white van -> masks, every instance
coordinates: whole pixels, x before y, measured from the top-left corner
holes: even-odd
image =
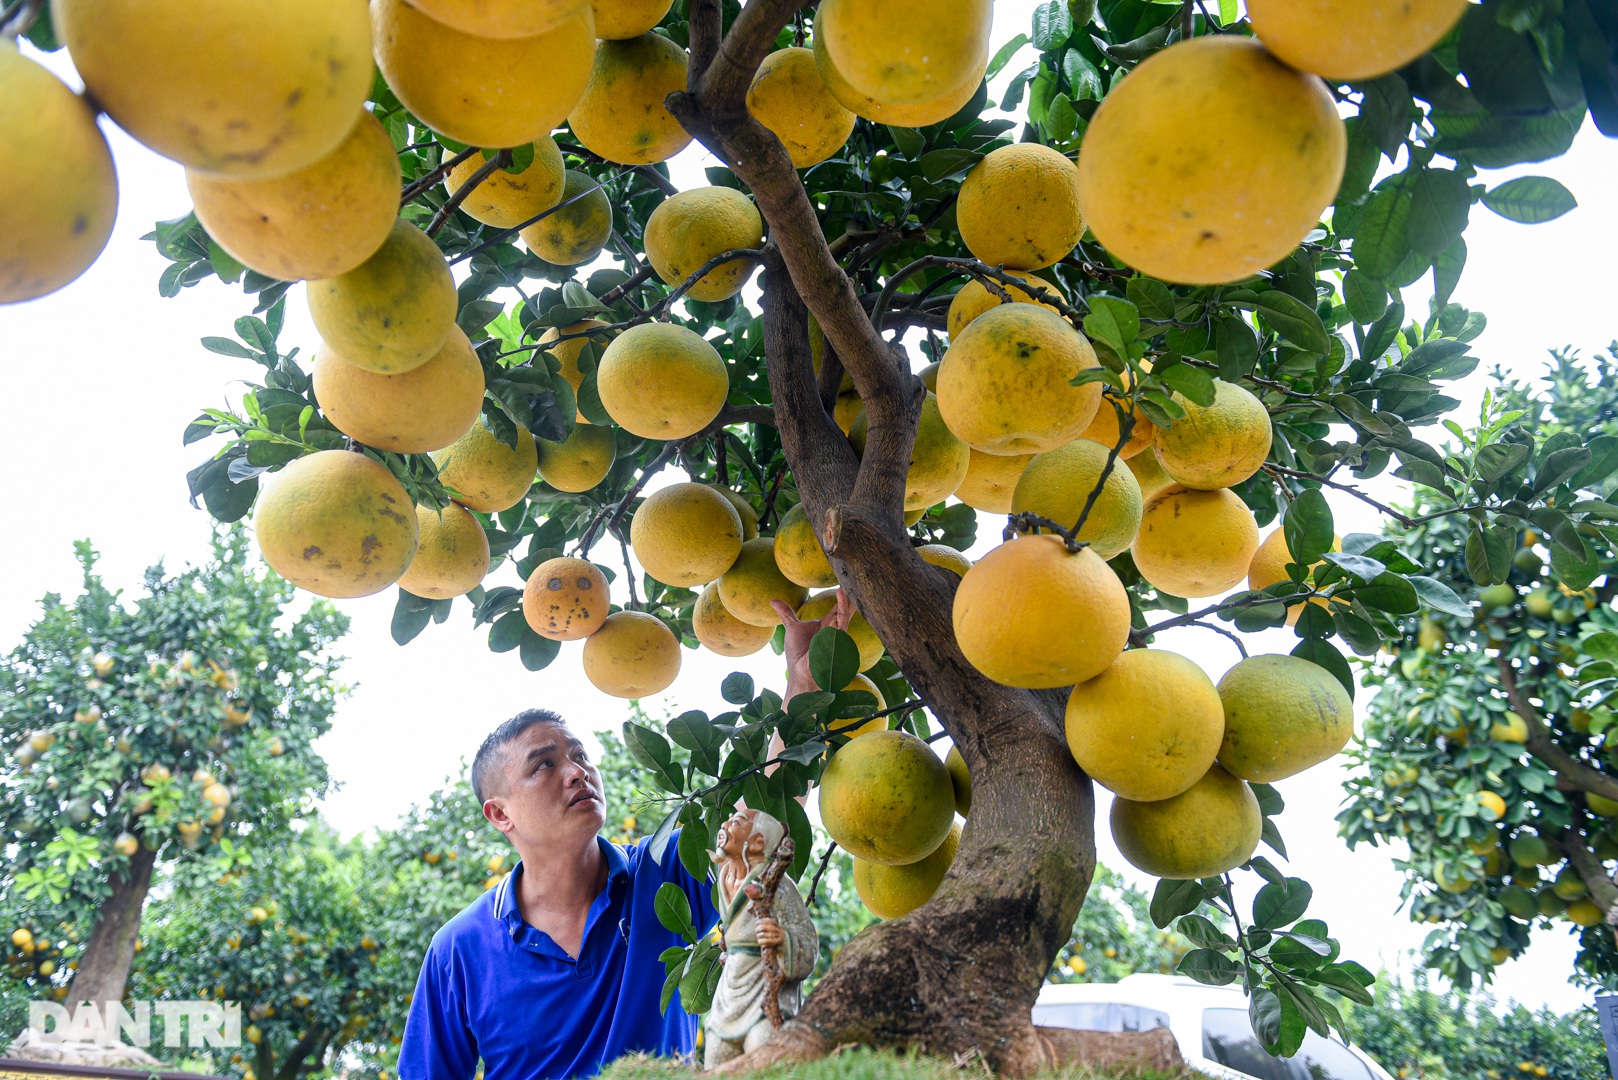
[[[1211,987],[1184,977],[1158,974],[1133,974],[1116,983],[1048,984],[1042,988],[1032,1012],[1035,1025],[1093,1031],[1130,1032],[1169,1027],[1188,1067],[1221,1080],[1394,1080],[1388,1073],[1357,1048],[1308,1030],[1299,1053],[1289,1060],[1268,1054],[1254,1035],[1248,1018],[1247,999],[1239,987]]]

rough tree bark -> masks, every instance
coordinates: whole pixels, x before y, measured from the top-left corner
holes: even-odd
[[[156,853],[142,846],[136,851],[124,873],[112,880],[113,892],[100,904],[95,923],[71,986],[72,1002],[117,1002],[123,999],[145,900],[150,887]]]
[[[756,70],[801,0],[751,0],[725,35],[717,0],[694,0],[691,6],[691,65],[688,92],[671,95],[667,105],[694,136],[725,162],[750,189],[772,233],[763,286],[766,353],[777,426],[800,493],[839,578],[916,691],[958,746],[973,776],[973,806],[955,862],[934,898],[920,911],[872,928],[845,947],[800,1014],[760,1050],[733,1063],[737,1072],[786,1058],[818,1056],[843,1043],[917,1047],[942,1055],[977,1056],[998,1071],[1016,1075],[1078,1055],[1093,1059],[1141,1056],[1160,1064],[1178,1062],[1172,1040],[1044,1037],[1031,1025],[1030,1008],[1082,905],[1094,871],[1094,791],[1065,746],[1061,695],[1012,689],[987,680],[968,664],[955,643],[950,609],[957,578],[917,557],[902,521],[902,494],[923,393],[901,350],[882,339],[829,247],[813,207],[781,143],[746,112],[744,95]],[[812,311],[863,400],[870,428],[862,461],[833,422],[812,372],[805,317]],[[836,366],[829,354],[821,379],[835,390]]]

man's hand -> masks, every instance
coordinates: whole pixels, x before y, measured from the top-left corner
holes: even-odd
[[[771,601],[772,607],[780,617],[785,628],[784,654],[788,668],[788,681],[783,703],[789,702],[796,694],[819,689],[809,671],[808,651],[815,634],[825,626],[846,630],[855,612],[852,601],[844,589],[839,588],[836,603],[828,614],[819,620],[799,620],[790,605],[778,600]]]

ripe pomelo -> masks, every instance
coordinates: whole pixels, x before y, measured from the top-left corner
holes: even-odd
[[[354,269],[373,256],[389,237],[398,214],[401,171],[394,145],[380,123],[363,108],[348,135],[332,152],[302,168],[273,178],[250,180],[229,179],[187,169],[186,178],[197,216],[211,237],[237,261],[263,275],[287,281],[333,278]]]
[[[597,632],[608,618],[610,606],[608,583],[600,569],[586,560],[569,557],[557,557],[540,564],[526,580],[523,595],[523,612],[528,625],[540,636],[557,641],[579,640]]]
[[[344,434],[367,446],[402,454],[427,453],[445,448],[467,433],[479,417],[485,389],[483,369],[466,334],[454,324],[445,343],[427,363],[396,374],[377,373],[349,362],[342,354],[324,342],[316,353],[313,371],[313,389],[327,419]]]
[[[634,513],[629,537],[637,560],[652,579],[681,589],[712,583],[733,566],[742,550],[741,521],[732,504],[710,486],[693,482],[671,484],[648,496]]]
[[[320,335],[350,363],[385,375],[406,372],[431,360],[449,339],[459,308],[454,280],[439,246],[420,229],[401,218],[395,218],[383,244],[359,266],[333,277],[309,281],[306,288],[311,315]]]
[[[1128,596],[1117,576],[1090,547],[1070,553],[1061,537],[1034,534],[1003,543],[975,563],[962,580],[953,600],[953,622],[958,644],[967,660],[984,675],[1003,684],[1027,688],[1055,688],[1082,682],[1104,671],[1122,652],[1131,626]]]
[[[822,775],[817,799],[823,825],[835,841],[856,857],[889,866],[916,864],[938,849],[948,835],[954,820],[954,795],[949,775],[940,759],[925,742],[903,731],[875,731],[846,743],[833,754]]]
[[[1273,429],[1267,409],[1255,395],[1238,385],[1214,379],[1215,401],[1203,407],[1176,392],[1173,399],[1187,414],[1173,421],[1173,426],[1157,430],[1154,449],[1165,472],[1183,486],[1205,490],[1235,486],[1255,474],[1270,453]]]
[[[621,40],[637,37],[651,30],[659,24],[672,6],[672,0],[590,0],[595,17],[596,35],[603,40]]]
[[[732,250],[761,248],[764,231],[761,215],[746,194],[732,188],[711,186],[681,192],[661,202],[646,220],[644,242],[647,257],[665,284],[678,288],[714,257]],[[687,289],[686,296],[703,302],[718,302],[738,294],[758,264],[752,259],[734,259],[711,269]]]
[[[828,725],[828,730],[835,733],[854,737],[889,728],[889,716],[856,716],[837,720]],[[856,674],[842,690],[868,693],[875,699],[875,705],[869,710],[873,713],[881,712],[888,707],[884,696],[874,681],[863,674]]]
[[[730,502],[736,509],[742,521],[744,541],[754,539],[758,534],[758,514],[749,501],[737,492],[725,486],[715,484],[711,486]]]
[[[926,562],[950,571],[959,577],[963,577],[973,564],[970,558],[958,549],[942,544],[927,544],[916,548],[916,553]]]
[[[1214,596],[1233,588],[1243,580],[1259,543],[1258,529],[1252,513],[1236,494],[1228,490],[1203,491],[1187,489],[1176,485],[1163,491],[1145,507],[1138,533],[1131,549],[1137,570],[1154,588],[1173,596],[1188,598]]]
[[[951,778],[955,801],[956,811],[960,816],[965,817],[969,815],[972,802],[972,784],[970,772],[958,748],[952,745],[945,759],[945,766]]]
[[[639,437],[661,440],[682,439],[702,431],[720,414],[730,389],[725,364],[713,346],[692,330],[680,325],[652,322],[630,328],[614,339],[603,353],[597,372],[597,390],[602,405],[615,423]]]
[[[1021,455],[1005,456],[985,453],[969,447],[969,461],[966,474],[955,494],[960,501],[973,508],[989,513],[1002,514],[1011,513],[1013,494],[1025,468],[1035,455]]]
[[[428,599],[445,599],[465,594],[481,583],[490,566],[490,550],[485,530],[472,512],[456,503],[451,503],[440,510],[420,505],[416,507],[419,541],[416,555],[398,582],[400,588],[413,595]]]
[[[782,516],[777,527],[774,545],[776,563],[788,579],[807,588],[829,588],[837,585],[838,580],[809,519],[803,503],[795,505]]]
[[[1183,793],[1165,800],[1144,803],[1115,797],[1110,817],[1111,831],[1119,850],[1134,867],[1159,878],[1193,879],[1220,875],[1245,863],[1256,851],[1262,829],[1262,815],[1252,788],[1214,764],[1204,776]]]
[[[1289,69],[1252,38],[1220,34],[1184,40],[1144,60],[1104,100],[1087,129],[1079,164],[1080,198],[1087,223],[1108,251],[1129,265],[1164,281],[1192,285],[1224,284],[1242,280],[1286,258],[1317,224],[1339,189],[1346,159],[1347,133],[1330,92],[1318,78]]]
[[[659,693],[676,681],[681,665],[680,644],[674,633],[658,618],[645,612],[623,610],[609,615],[601,628],[587,638],[582,654],[583,668],[588,679],[602,692],[619,698],[638,699]]]
[[[1337,678],[1323,668],[1300,657],[1270,654],[1247,657],[1231,668],[1217,685],[1225,716],[1223,743],[1218,755],[1221,766],[1237,778],[1269,784],[1289,777],[1337,755],[1353,734],[1353,708],[1347,692]]]
[[[585,375],[579,364],[579,357],[587,345],[595,344],[599,350],[604,349],[616,332],[602,334],[591,337],[583,335],[592,330],[606,328],[609,324],[593,319],[586,319],[560,329],[553,327],[547,329],[540,337],[538,343],[544,345],[555,342],[546,352],[556,358],[560,365],[560,374],[573,390],[576,397]],[[581,424],[589,423],[582,412],[577,412],[576,421]]]
[[[588,174],[567,169],[561,199],[546,217],[520,230],[519,235],[534,255],[554,265],[572,266],[590,262],[599,254],[611,237],[613,226],[612,207],[604,189]]]
[[[516,173],[500,167],[479,182],[460,205],[462,210],[478,221],[501,229],[516,228],[561,202],[566,172],[562,153],[548,134],[533,141],[533,158],[526,168]],[[451,170],[446,179],[446,189],[454,195],[478,172],[490,163],[483,155],[474,155]]]
[[[1363,0],[1347,10],[1332,0],[1249,0],[1248,12],[1255,34],[1280,60],[1301,71],[1311,72],[1334,82],[1366,82],[1402,68],[1430,50],[1456,25],[1468,7],[1467,0]]]
[[[593,18],[586,9],[538,34],[517,38],[496,38],[471,35],[429,18],[405,0],[374,0],[372,7],[376,60],[389,86],[406,108],[431,128],[460,143],[487,148],[513,147],[541,139],[562,123],[586,90],[596,52]]]
[[[898,105],[880,101],[855,89],[836,68],[826,50],[823,35],[819,33],[820,21],[817,14],[816,32],[811,43],[817,67],[829,91],[843,105],[858,116],[876,123],[898,127],[917,128],[928,126],[951,118],[970,103],[983,83],[982,73],[967,73],[957,85],[931,100],[913,105]]]
[[[981,80],[987,65],[993,9],[992,0],[886,0],[881,4],[862,0],[822,0],[815,28],[816,41],[824,39],[827,55],[852,88],[875,99],[897,105],[918,105],[937,100],[968,80]]]
[[[40,64],[22,56],[14,42],[0,41],[0,155],[9,165],[0,176],[0,288],[0,305],[42,297],[78,278],[99,256],[110,236],[119,198],[113,159],[92,107]]]
[[[572,432],[562,442],[553,442],[536,437],[537,465],[539,476],[557,490],[572,493],[584,492],[598,485],[609,473],[616,459],[616,431],[612,428],[576,423]]]
[[[808,595],[808,589],[785,578],[776,564],[773,538],[763,536],[742,543],[739,555],[718,580],[719,593],[726,609],[740,621],[759,627],[772,627],[780,623],[780,617],[770,605],[770,600],[781,600],[795,609],[803,604]]]
[[[1001,304],[976,318],[951,342],[938,371],[938,406],[948,428],[965,443],[982,452],[1010,456],[1048,451],[1069,443],[1091,424],[1100,402],[1101,388],[1097,381],[1074,387],[1070,381],[1081,372],[1099,364],[1088,340],[1061,317],[1033,304]]]
[[[692,616],[693,631],[699,642],[714,653],[728,657],[740,657],[756,653],[770,641],[774,632],[774,627],[757,627],[735,618],[724,606],[719,594],[717,582],[712,582],[703,588],[694,605]]]
[[[916,863],[898,866],[889,866],[857,858],[853,859],[853,880],[856,891],[868,911],[882,919],[898,918],[924,905],[936,891],[954,860],[959,844],[961,825],[953,824],[942,842],[936,850]]]
[[[441,482],[453,492],[456,500],[471,509],[485,513],[494,513],[509,509],[524,498],[532,486],[537,470],[537,451],[531,434],[520,426],[516,432],[517,446],[513,448],[504,443],[481,421],[475,421],[465,435],[446,448],[431,454]]]
[[[831,94],[818,68],[812,50],[801,47],[788,47],[769,54],[760,65],[746,98],[748,109],[757,120],[781,140],[797,170],[807,169],[835,155],[847,141],[855,125],[856,116]]]
[[[977,278],[971,278],[952,298],[947,317],[948,334],[952,340],[978,316],[1000,305],[1004,302]],[[1019,287],[995,281],[995,285],[1007,293],[1014,302],[1033,303],[1060,315],[1059,309]],[[1030,288],[1046,290],[1059,296],[1063,295],[1059,287],[1026,271],[1006,270],[1006,274],[1030,281]],[[929,386],[936,391],[937,386]]]
[[[492,38],[519,38],[537,35],[579,15],[580,11],[589,5],[589,0],[410,0],[411,4],[433,19],[469,35]]]
[[[1099,486],[1100,490],[1076,539],[1089,543],[1102,559],[1109,560],[1128,548],[1140,527],[1143,505],[1138,483],[1123,461],[1114,459],[1108,469],[1109,450],[1098,443],[1081,437],[1057,449],[1034,455],[1023,471],[1013,492],[1011,513],[1032,512],[1068,528],[1077,523],[1092,492]]]
[[[957,216],[962,239],[973,255],[984,263],[1022,270],[1036,270],[1053,265],[1071,253],[1086,230],[1080,207],[1078,170],[1074,163],[1055,149],[1036,143],[1018,143],[993,150],[969,172],[960,187]]]
[[[387,468],[361,453],[330,449],[298,458],[277,473],[259,497],[253,525],[262,554],[271,568],[298,587],[325,597],[347,598],[371,595],[390,586],[402,576],[417,551],[418,525],[414,507],[401,484]]]
[[[300,169],[329,154],[349,134],[372,85],[371,28],[363,4],[291,0],[272,4],[198,4],[184,0],[60,0],[50,9],[58,39],[65,45],[89,93],[125,131],[150,148],[190,168],[243,179],[267,178]]]
[[[1218,690],[1200,667],[1184,656],[1161,649],[1136,649],[1125,652],[1104,672],[1074,687],[1067,702],[1065,718],[1068,745],[1079,765],[1100,784],[1124,798],[1146,803],[1179,795],[1205,776],[1220,750],[1225,718]]]
[[[1122,435],[1122,417],[1127,416],[1131,419],[1130,434],[1119,450],[1119,458],[1126,460],[1132,459],[1153,445],[1157,432],[1156,426],[1138,409],[1104,394],[1094,419],[1079,437],[1096,442],[1109,449],[1119,446]]]
[[[907,511],[919,511],[942,501],[955,493],[964,479],[970,460],[969,450],[944,421],[936,395],[927,392],[923,403],[906,478],[903,508]],[[857,453],[863,455],[868,432],[867,416],[863,410],[851,422],[848,435]]]
[[[863,672],[868,670],[880,660],[886,648],[866,618],[856,610],[846,630],[853,639],[859,651],[859,670]],[[836,590],[832,589],[812,596],[797,609],[796,614],[800,620],[809,621],[822,619],[832,611],[836,603]]]
[[[686,51],[667,38],[649,31],[631,39],[600,42],[585,92],[567,117],[574,133],[584,146],[607,161],[625,165],[652,164],[668,159],[689,145],[692,138],[663,104],[669,94],[686,90],[689,60]]]
[[[1285,567],[1294,562],[1282,528],[1277,528],[1262,541],[1251,560],[1247,576],[1249,589],[1259,591],[1278,583],[1291,580]],[[1302,615],[1303,605],[1299,603],[1288,608],[1287,625],[1294,626]],[[1308,601],[1324,608],[1329,605],[1324,598],[1317,597]],[[1341,551],[1341,539],[1334,535],[1332,551]],[[1312,580],[1313,571],[1324,564],[1323,560],[1311,566],[1308,580]]]
[[[1148,504],[1166,489],[1177,485],[1175,481],[1164,472],[1154,453],[1140,453],[1127,459],[1126,463],[1141,489],[1144,504]]]
[[[1569,921],[1582,928],[1592,927],[1602,923],[1606,917],[1606,913],[1600,905],[1588,898],[1582,898],[1567,904],[1566,916]]]

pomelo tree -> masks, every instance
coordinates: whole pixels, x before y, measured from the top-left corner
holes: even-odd
[[[155,869],[241,858],[285,828],[327,785],[326,767],[309,744],[327,729],[339,692],[331,647],[347,628],[347,618],[324,601],[294,605],[294,590],[257,560],[244,529],[219,529],[208,564],[170,576],[159,565],[147,571],[144,594],[132,603],[102,582],[91,545],[78,544],[84,591],[71,602],[49,593],[39,619],[0,664],[0,788],[0,838],[5,854],[0,890],[7,896],[6,971],[36,994],[100,1002],[122,1000]]]
[[[192,491],[222,520],[253,514],[265,557],[292,581],[328,596],[365,595],[400,582],[394,637],[405,642],[467,598],[492,647],[539,671],[580,638],[582,670],[603,691],[635,699],[673,684],[683,643],[734,656],[764,647],[788,603],[814,630],[847,617],[807,590],[841,586],[860,617],[819,630],[806,667],[822,690],[792,701],[735,676],[723,688],[736,711],[625,729],[626,743],[672,804],[652,835],[693,866],[737,794],[790,822],[806,872],[810,823],[794,798],[816,786],[831,835],[882,874],[934,859],[970,782],[970,814],[948,873],[921,907],[866,931],[843,949],[800,1015],[749,1063],[859,1042],[981,1053],[994,1068],[1024,1072],[1072,1048],[1029,1024],[1029,1007],[1073,925],[1094,876],[1094,777],[1117,792],[1113,834],[1135,863],[1162,878],[1150,915],[1196,944],[1179,968],[1211,983],[1243,982],[1260,1039],[1284,1053],[1337,1022],[1334,993],[1364,1001],[1371,980],[1306,913],[1310,888],[1255,853],[1261,836],[1282,853],[1273,780],[1320,761],[1349,737],[1350,650],[1371,653],[1413,613],[1470,611],[1453,588],[1380,535],[1337,536],[1325,491],[1375,502],[1356,482],[1393,470],[1432,508],[1394,519],[1407,528],[1450,518],[1467,532],[1475,580],[1496,584],[1509,572],[1508,533],[1528,524],[1605,548],[1610,506],[1573,499],[1566,480],[1611,471],[1607,458],[1515,424],[1484,426],[1448,454],[1420,434],[1456,407],[1444,385],[1471,372],[1484,316],[1453,303],[1477,206],[1529,223],[1567,212],[1573,196],[1542,176],[1491,184],[1486,170],[1562,154],[1587,118],[1618,131],[1612,52],[1618,17],[1607,2],[1359,4],[1252,4],[1061,0],[1037,5],[1030,32],[990,56],[991,0],[821,0],[682,0],[678,4],[376,2],[370,27],[346,7],[312,0],[226,15],[54,0],[53,21],[96,101],[130,133],[187,165],[198,212],[156,228],[166,295],[213,277],[242,284],[256,310],[206,346],[264,369],[239,410],[205,411],[186,438],[226,440],[190,477]],[[1290,657],[1255,657],[1227,690],[1152,643],[1165,630],[1196,626],[1235,636],[1292,622],[1300,640]],[[216,70],[210,17],[264,46],[261,80]],[[291,279],[301,277],[322,342],[309,363],[280,339]],[[712,948],[695,942],[668,970],[687,1007],[700,1008],[715,973]],[[975,510],[1007,515],[1006,543],[970,568],[940,540],[968,546]],[[679,191],[664,161],[695,140],[716,157],[705,187]],[[1267,879],[1250,910],[1237,911],[1228,874],[1242,867]],[[992,106],[985,85],[1030,45],[1039,54]],[[900,763],[912,777],[896,819],[873,810]],[[1407,313],[1400,290],[1431,274],[1436,300],[1424,318]],[[953,775],[920,742],[936,721],[960,753]],[[263,120],[303,101],[295,139],[267,140]],[[1326,734],[1301,738],[1301,699],[1329,703]],[[186,100],[244,84],[186,128]],[[1127,748],[1144,724],[1185,755]],[[523,587],[486,576],[511,561]],[[676,465],[690,483],[652,482]]]

